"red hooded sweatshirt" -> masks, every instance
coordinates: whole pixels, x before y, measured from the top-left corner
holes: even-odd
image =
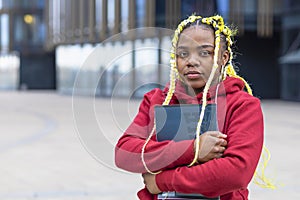
[[[239,79],[229,77],[217,87],[215,86],[210,88],[207,98],[208,102],[212,102],[217,103],[217,114],[219,131],[227,135],[227,140],[228,144],[222,158],[211,160],[205,163],[189,167],[186,166],[191,163],[194,157],[194,140],[187,140],[178,142],[170,141],[157,142],[155,135],[151,139],[147,145],[144,156],[147,167],[152,171],[163,170],[156,177],[156,181],[157,185],[161,191],[175,191],[183,193],[199,193],[209,197],[221,196],[221,200],[237,200],[248,199],[248,191],[247,187],[252,178],[261,154],[263,142],[263,117],[259,99],[255,98],[244,91],[244,83]],[[163,91],[159,89],[155,89],[146,94],[140,106],[139,111],[135,118],[118,142],[115,151],[115,162],[117,166],[125,170],[137,173],[145,173],[146,171],[141,159],[141,151],[147,137],[150,133],[153,127],[154,113],[154,106],[162,104],[167,94],[168,88],[166,87]],[[186,94],[184,86],[178,83],[170,104],[202,104],[202,93],[198,94],[195,98]],[[146,188],[138,192],[138,197],[143,200],[153,200],[157,199],[157,195],[150,194]]]

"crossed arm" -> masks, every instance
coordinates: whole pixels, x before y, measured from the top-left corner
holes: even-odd
[[[202,164],[209,161],[210,160],[218,158],[221,158],[227,146],[226,135],[216,131],[210,131],[205,133],[200,136],[200,142],[199,147],[197,147],[196,143],[194,140],[194,150],[196,149],[195,148],[199,148],[199,153],[197,161],[198,161],[198,164]],[[157,194],[162,192],[158,187],[156,183],[156,175],[148,173],[143,173],[142,176],[144,180],[144,183],[148,190],[151,194]]]
[[[141,161],[141,149],[148,135],[149,131],[147,127],[151,124],[149,113],[151,113],[150,99],[145,98],[142,103],[138,114],[134,121],[120,139],[117,145],[116,152],[116,164],[121,168],[130,171],[143,174],[144,181],[147,188],[151,193],[156,194],[162,191],[176,191],[186,193],[200,193],[206,196],[218,196],[238,189],[247,187],[253,175],[260,156],[263,140],[263,120],[259,101],[244,101],[240,104],[230,109],[235,111],[231,113],[227,113],[228,119],[226,119],[228,125],[224,127],[227,137],[220,133],[216,132],[207,132],[201,136],[201,141],[199,146],[200,152],[198,159],[199,164],[191,167],[185,167],[191,163],[194,156],[194,141],[183,141],[177,142],[171,141],[157,142],[154,137],[149,142],[146,149],[145,159],[148,168],[152,171],[162,170],[161,174],[155,175],[148,174]]]

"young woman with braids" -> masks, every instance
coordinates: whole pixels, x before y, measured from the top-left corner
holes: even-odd
[[[232,61],[233,53],[231,48],[233,43],[232,38],[234,33],[225,25],[222,16],[215,16],[204,18],[193,15],[181,22],[176,30],[172,41],[170,82],[163,90],[155,89],[145,94],[137,115],[122,137],[118,141],[115,152],[115,161],[117,166],[131,172],[141,173],[146,187],[138,192],[138,197],[143,200],[157,199],[157,194],[170,191],[185,193],[201,194],[210,197],[220,196],[221,200],[229,200],[248,199],[248,191],[247,187],[255,172],[260,157],[263,144],[263,117],[259,100],[252,96],[251,89],[244,79],[238,76],[234,70]],[[197,127],[195,140],[171,141],[157,142],[155,137],[154,106],[159,105],[168,105],[171,104],[201,104],[201,111]],[[219,131],[209,131],[199,135],[203,118],[203,114],[207,104],[217,102],[217,118]],[[260,177],[268,185],[265,187],[271,187],[267,179]],[[245,86],[248,93],[243,90]]]

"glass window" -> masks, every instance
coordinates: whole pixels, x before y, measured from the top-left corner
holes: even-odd
[[[51,8],[51,12],[53,12],[48,14],[50,14],[52,18],[50,19],[52,28],[52,32],[54,40],[55,40],[59,39],[57,38],[60,32],[60,4],[59,0],[53,0],[50,2],[51,4],[49,7]]]
[[[136,3],[136,21],[137,27],[144,27],[145,13],[145,0],[137,0]]]
[[[145,39],[144,41],[138,40],[136,42],[136,49],[135,47],[136,52],[135,56],[136,62],[135,70],[136,74],[135,91],[135,96],[138,97],[142,97],[145,93],[149,91],[155,87],[159,87],[158,76],[158,39],[154,38],[155,39]]]
[[[288,10],[296,8],[299,8],[300,6],[300,1],[298,0],[286,0],[284,1],[285,7],[287,10]]]
[[[128,25],[129,9],[129,4],[128,0],[122,0],[121,3],[121,31],[128,31]]]
[[[165,1],[160,0],[156,0],[155,5],[155,26],[158,27],[165,27],[165,16],[166,8],[165,3],[166,5]],[[188,15],[184,16],[185,17]]]
[[[97,94],[103,96],[109,96],[112,94],[114,87],[114,79],[112,78],[115,73],[115,76],[118,70],[116,67],[116,63],[114,61],[116,55],[113,53],[116,52],[112,43],[105,43],[105,46],[99,45],[96,49],[95,47],[96,54],[95,54],[97,58],[101,55],[103,59],[97,59],[93,62],[96,63],[98,67],[99,65],[99,72],[100,76],[98,82]]]
[[[40,8],[44,8],[45,6],[45,0],[37,0],[37,7]]]
[[[284,2],[281,0],[274,0],[273,4],[274,2],[274,14],[276,15],[281,14],[281,13],[284,8]]]
[[[68,12],[67,14],[67,9],[66,0],[60,0],[60,11],[61,9],[60,16],[60,27],[62,35],[61,34],[61,39],[66,39],[62,36],[65,36],[67,28],[67,24],[71,24],[66,22],[71,22],[66,20],[66,19]]]
[[[161,58],[161,62],[162,62],[160,66],[161,66],[161,80],[163,84],[169,82],[170,66],[170,60],[171,42],[171,36],[165,36],[164,38],[163,36],[161,43],[162,49],[161,54],[162,52]]]
[[[9,18],[8,14],[2,14],[0,19],[0,37],[1,35],[0,46],[1,46],[3,51],[8,50],[9,48]]]
[[[83,46],[79,45],[68,45],[58,46],[56,50],[56,63],[57,69],[58,91],[65,93],[72,93],[73,89],[76,94],[89,94],[93,93],[96,86],[97,75],[97,67],[96,69],[88,63],[93,63],[97,62],[96,60],[93,62],[89,62],[90,56],[93,52],[94,48],[91,45],[87,44]],[[74,83],[76,80],[76,88],[74,88]],[[81,75],[77,77],[78,73]]]
[[[6,0],[10,7],[21,8],[43,8],[45,4],[45,0]]]
[[[14,25],[14,45],[15,43],[17,49],[24,45],[24,46],[39,45],[43,45],[43,44],[45,37],[45,25],[43,24],[43,20],[42,15],[28,14],[24,14],[26,15],[17,15],[15,16]]]
[[[200,0],[202,1],[196,0],[182,0],[181,2],[182,8],[181,6],[182,17],[185,18],[191,14],[191,13],[195,13],[200,15],[204,17],[207,16],[213,15],[215,13],[216,9],[216,5],[215,1],[207,0]]]
[[[114,27],[114,23],[115,17],[114,19],[115,9],[115,2],[114,0],[110,0],[106,3],[108,3],[107,6],[108,6],[107,9],[108,17],[107,15],[108,25],[108,29],[109,33],[112,33]]]
[[[0,9],[3,8],[11,8],[12,2],[13,1],[7,0],[0,0],[0,2],[1,6],[0,4],[1,8]]]
[[[192,8],[196,5],[194,5],[194,0],[182,0],[181,5],[181,9],[182,17],[185,18],[195,11],[196,8]]]
[[[62,21],[63,26],[62,26],[65,30],[66,37],[69,38],[66,40],[68,40],[73,36],[72,23],[71,24],[72,20],[72,12],[71,10],[72,2],[68,1],[69,0],[64,0],[64,7],[62,8],[62,12],[64,12],[63,17],[64,15],[63,23]]]
[[[19,81],[19,75],[20,59],[19,54],[15,52],[7,53],[1,53],[0,51],[0,72],[1,70],[0,77],[0,89],[17,89]]]
[[[229,9],[229,0],[217,0],[217,5],[218,11],[220,14],[220,16],[221,14],[226,21],[228,19]]]
[[[95,10],[96,20],[95,19],[96,27],[96,32],[100,33],[99,32],[101,31],[102,21],[102,0],[96,0],[95,4],[96,6]]]
[[[123,96],[125,97],[130,95],[131,89],[132,78],[131,73],[132,67],[131,63],[132,59],[131,49],[132,45],[129,41],[123,44],[120,42],[116,42],[114,46],[113,47],[114,52],[119,52],[119,54],[112,59],[114,60],[111,64],[112,68],[113,66],[112,72],[113,86],[112,95],[115,96]],[[103,78],[105,77],[100,77]]]
[[[89,31],[89,1],[85,2],[83,5],[82,3],[82,8],[79,8],[83,10],[82,11],[83,16],[81,16],[83,19],[83,30],[81,30],[84,35],[90,34],[89,33],[90,29]]]
[[[243,1],[244,5],[243,4],[244,8],[245,15],[256,15],[257,11],[257,2],[255,1]]]

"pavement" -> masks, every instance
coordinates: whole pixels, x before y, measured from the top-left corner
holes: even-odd
[[[140,100],[112,98],[96,98],[80,96],[73,97],[52,91],[0,91],[0,122],[0,200],[102,200],[137,199],[136,192],[143,187],[140,175],[125,172],[116,168],[113,161],[113,151],[114,145],[137,111]],[[251,183],[250,188],[250,199],[258,200],[273,199],[300,199],[300,174],[299,170],[300,160],[298,154],[300,150],[300,122],[299,118],[300,108],[300,103],[276,100],[263,100],[262,105],[265,121],[265,143],[272,155],[266,174],[279,186],[277,190],[263,189]]]

